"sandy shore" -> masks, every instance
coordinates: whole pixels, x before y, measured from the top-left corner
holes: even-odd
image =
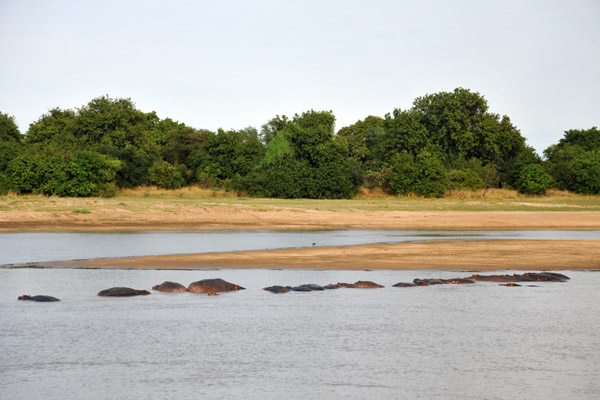
[[[535,241],[531,240],[495,240],[491,241],[460,241],[364,245],[343,247],[319,247],[299,249],[287,249],[267,251],[256,251],[139,257],[48,263],[52,266],[94,268],[194,269],[204,268],[283,268],[306,269],[347,269],[354,270],[377,269],[431,269],[485,271],[508,269],[523,270],[545,270],[600,269],[600,241],[588,240]]]
[[[238,204],[226,206],[196,206],[154,203],[148,207],[128,207],[119,203],[95,206],[93,212],[79,213],[39,209],[0,211],[0,232],[16,232],[39,231],[56,232],[73,231],[78,232],[96,231],[109,232],[120,231],[266,229],[285,230],[359,229],[472,230],[548,229],[600,229],[600,212],[586,211],[417,211],[354,210],[334,211],[310,209],[276,208],[260,208]],[[524,269],[600,269],[600,241],[511,241],[479,241],[384,244],[329,248],[321,247],[297,249],[148,257],[53,263],[54,266],[132,268],[315,268],[338,269],[418,269],[423,268],[467,270]],[[60,200],[60,204],[72,201],[80,207],[88,202],[90,207],[98,200]]]
[[[239,207],[189,207],[164,211],[159,208],[143,209],[133,211],[114,207],[109,209],[101,209],[89,214],[80,214],[51,211],[0,211],[0,232],[49,231],[108,231],[171,230],[263,229],[292,230],[347,229],[404,229],[427,230],[495,230],[518,229],[600,229],[600,212],[586,211],[571,212],[567,211],[376,211],[352,210],[348,211],[298,210],[281,209],[265,210],[248,209]]]

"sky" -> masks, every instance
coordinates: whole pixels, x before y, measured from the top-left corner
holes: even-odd
[[[251,125],[258,128],[276,115],[292,116],[308,110],[332,110],[339,129],[371,115],[382,117],[396,109],[409,109],[416,97],[462,87],[485,96],[490,112],[508,116],[538,154],[561,138],[566,130],[600,127],[600,0],[499,0],[338,1],[234,0],[204,1],[103,0],[0,0],[0,111],[14,116],[22,134],[50,108],[77,109],[96,97],[129,98],[144,112],[155,111],[161,119],[168,117],[198,129],[241,129]]]

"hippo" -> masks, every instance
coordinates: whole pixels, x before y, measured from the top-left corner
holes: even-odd
[[[466,278],[466,279],[474,281],[479,281],[502,282],[517,282],[522,281],[515,275],[512,276],[508,275],[481,275],[477,274]]]
[[[162,283],[163,284],[153,286],[151,290],[156,290],[162,292],[179,293],[183,292],[187,292],[187,288],[184,286],[178,283],[169,281],[166,281]]]
[[[305,285],[299,285],[301,286],[291,287],[290,291],[300,292],[311,292],[312,290],[311,288]]]
[[[398,283],[393,285],[393,287],[414,287],[419,286],[414,283],[400,282]]]
[[[454,278],[452,279],[443,279],[444,283],[447,284],[471,284],[475,283],[475,281],[467,279],[459,278]]]
[[[521,287],[521,285],[516,283],[502,283],[500,284],[499,285],[499,286],[514,287]]]
[[[304,284],[300,286],[311,288],[310,289],[314,291],[323,291],[324,289],[325,288],[317,284]]]
[[[561,274],[548,273],[544,272],[542,273],[525,273],[524,275],[536,281],[544,281],[563,282],[566,280],[565,279],[558,276],[565,276]]]
[[[329,284],[323,287],[324,290],[338,289],[341,287],[336,284]]]
[[[378,284],[371,281],[358,281],[353,284],[347,287],[360,288],[383,288],[384,286]]]
[[[38,302],[54,302],[59,301],[61,300],[51,296],[43,295],[29,296],[31,295],[23,295],[18,297],[18,300],[28,300]]]
[[[142,295],[149,295],[150,292],[143,290],[136,290],[131,288],[125,287],[113,287],[99,292],[97,296],[118,297],[126,297]]]
[[[445,284],[444,280],[431,278],[425,279],[416,278],[412,282],[419,286],[427,286],[432,285]]]
[[[236,284],[233,284],[222,279],[218,278],[216,279],[207,279],[198,281],[191,283],[188,287],[188,292],[197,293],[222,292],[226,292],[240,290],[246,289]]]
[[[287,286],[282,286],[274,285],[276,286],[266,287],[262,290],[268,291],[272,293],[278,294],[285,293],[289,292],[291,289],[291,287]]]
[[[566,276],[566,275],[554,272],[544,271],[543,274],[547,275],[554,276],[562,280],[570,280],[570,277]],[[527,275],[527,274],[528,273],[524,274]]]

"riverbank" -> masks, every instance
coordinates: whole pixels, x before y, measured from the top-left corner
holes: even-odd
[[[555,270],[600,269],[600,241],[592,240],[487,240],[481,241],[413,242],[394,244],[383,244],[337,247],[320,247],[263,251],[231,252],[120,258],[45,263],[46,266],[80,268],[183,269],[226,268],[316,269],[358,270],[377,269],[406,270],[427,269],[435,269],[467,271],[518,270]]]

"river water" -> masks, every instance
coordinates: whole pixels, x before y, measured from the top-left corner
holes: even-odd
[[[539,240],[547,239],[558,240],[579,240],[583,239],[600,240],[600,230],[581,231],[553,230],[471,231],[404,231],[380,230],[303,231],[179,231],[157,232],[103,233],[0,233],[0,265],[31,263],[49,261],[154,255],[277,249],[319,246],[342,246],[377,243],[396,243],[409,241],[518,239]]]
[[[504,287],[492,282],[410,288],[391,288],[394,283],[418,278],[467,276],[448,271],[321,271],[289,270],[203,270],[195,271],[137,270],[21,269],[0,268],[0,398],[7,399],[159,399],[172,398],[191,399],[270,398],[421,399],[600,399],[600,273],[589,271],[565,271],[572,279],[565,283],[540,283],[538,287]],[[218,277],[243,285],[248,289],[212,297],[192,293],[172,294],[157,293],[133,298],[105,298],[96,296],[97,291],[117,285],[145,289],[169,279],[186,285],[195,280]],[[322,284],[370,279],[386,286],[382,289],[342,289],[317,292],[275,295],[260,289],[268,285]],[[19,294],[47,294],[63,299],[55,304],[16,301]]]

